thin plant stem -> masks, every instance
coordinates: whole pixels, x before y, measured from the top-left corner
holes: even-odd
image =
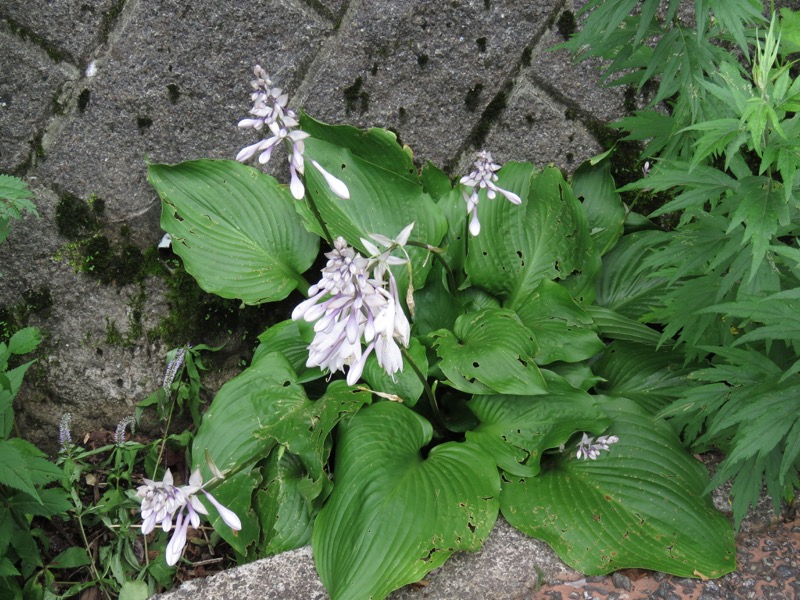
[[[445,271],[448,283],[448,289],[452,295],[457,292],[457,288],[454,274],[450,266],[441,254],[438,248],[434,251],[430,245],[423,243],[410,240],[405,244],[409,246],[419,247],[428,250],[439,263],[441,264]]]
[[[154,471],[152,477],[154,481],[157,476],[157,470],[161,462],[165,448],[172,417],[174,410],[175,403],[173,400],[170,404],[167,417],[163,436],[162,438],[158,456],[154,466]],[[167,399],[168,402],[171,398],[172,394],[170,389],[170,393]]]
[[[434,393],[427,381],[427,379],[413,359],[406,348],[399,346],[405,361],[408,363],[423,385],[423,388],[434,418],[433,426],[436,432],[439,437],[444,437],[445,429],[439,406]]]
[[[83,525],[82,518],[83,514],[82,507],[76,503],[75,506],[77,519],[81,536],[88,555],[90,559],[89,567],[93,577],[101,588],[106,597],[111,600],[111,596],[106,588],[106,586],[97,570],[95,563],[95,559]]]

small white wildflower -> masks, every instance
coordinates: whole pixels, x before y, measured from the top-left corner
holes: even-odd
[[[600,436],[595,443],[594,438],[589,436],[585,433],[583,433],[581,441],[577,444],[578,450],[576,454],[577,458],[587,460],[587,459],[596,460],[602,451],[609,451],[610,445],[619,442],[618,436]]]
[[[507,200],[516,205],[521,203],[520,197],[512,192],[498,187],[495,183],[498,179],[496,173],[500,168],[499,164],[494,163],[490,152],[483,150],[478,152],[473,171],[461,178],[460,182],[463,187],[462,194],[467,206],[467,213],[471,216],[469,227],[470,235],[477,236],[480,232],[480,223],[478,218],[477,209],[479,198],[479,191],[485,188],[488,199],[494,199],[498,193],[504,196]],[[470,189],[468,194],[466,188]]]

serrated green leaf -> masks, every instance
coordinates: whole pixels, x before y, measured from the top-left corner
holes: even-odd
[[[627,399],[609,399],[600,403],[613,422],[607,433],[619,436],[619,441],[593,461],[578,460],[574,453],[560,455],[545,466],[539,476],[504,483],[501,498],[501,512],[513,526],[527,534],[548,542],[568,565],[588,575],[601,575],[623,568],[646,568],[685,577],[715,578],[733,571],[736,567],[733,531],[726,517],[714,509],[710,497],[704,494],[707,478],[704,467],[684,450],[678,438],[669,425],[649,417]]]
[[[478,418],[479,424],[466,434],[466,439],[479,446],[496,461],[497,465],[511,475],[531,478],[539,473],[541,457],[545,450],[556,448],[565,443],[575,432],[582,431],[600,434],[611,424],[604,411],[596,405],[592,396],[569,385],[566,381],[551,373],[547,378],[549,393],[536,396],[517,396],[505,395],[475,396],[466,404]]]
[[[380,402],[362,410],[340,426],[337,444],[336,485],[330,499],[315,521],[312,541],[317,569],[332,600],[382,600],[393,590],[422,578],[426,573],[439,566],[457,550],[478,550],[491,531],[497,517],[499,477],[493,460],[471,444],[451,442],[435,446],[424,460],[419,450],[432,440],[432,427],[423,418],[398,403]]]
[[[72,569],[91,564],[91,560],[85,548],[75,546],[66,549],[53,558],[48,564],[48,568],[61,569]]]
[[[8,342],[8,349],[12,354],[21,355],[34,351],[42,341],[42,337],[39,329],[32,327],[26,327],[15,332]]]
[[[283,299],[299,285],[302,289],[307,285],[301,276],[311,265],[317,255],[320,240],[305,230],[296,214],[294,201],[285,186],[280,185],[272,178],[252,168],[233,161],[217,160],[197,160],[174,165],[148,165],[148,179],[162,198],[161,227],[172,236],[172,248],[182,259],[186,269],[204,290],[226,298],[239,298],[246,304],[256,304]]]
[[[69,498],[69,496],[64,488],[46,488],[38,491],[40,498],[40,502],[26,494],[22,493],[16,493],[9,503],[12,508],[18,512],[24,514],[49,517],[58,514],[65,514],[74,507]]]
[[[448,379],[449,384],[463,392],[484,394],[497,393],[528,395],[546,392],[547,388],[541,373],[533,360],[538,348],[534,336],[521,321],[514,311],[506,309],[487,309],[463,315],[457,319],[454,331],[440,330],[431,334],[436,352],[440,359],[438,366]]]

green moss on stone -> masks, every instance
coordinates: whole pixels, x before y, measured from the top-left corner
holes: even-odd
[[[560,35],[567,41],[575,32],[577,28],[577,24],[575,16],[570,10],[565,10],[560,15],[556,23],[557,29]]]
[[[61,235],[71,240],[76,240],[91,234],[98,229],[99,225],[97,211],[85,201],[70,193],[65,193],[61,197],[56,208],[56,226]]]

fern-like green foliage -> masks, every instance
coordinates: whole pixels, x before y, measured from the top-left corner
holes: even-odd
[[[765,483],[777,509],[782,498],[791,498],[800,483],[800,321],[797,316],[800,299],[800,201],[798,171],[800,161],[800,78],[793,76],[789,54],[800,50],[800,15],[784,8],[768,22],[762,16],[763,3],[750,0],[697,0],[693,15],[684,15],[675,2],[599,0],[586,3],[584,28],[565,45],[580,55],[605,58],[604,77],[615,84],[631,84],[641,91],[648,82],[657,86],[649,105],[616,124],[631,139],[645,142],[644,156],[656,164],[648,176],[621,189],[627,191],[667,193],[671,199],[649,216],[678,213],[678,225],[661,244],[651,246],[640,263],[651,279],[667,282],[659,298],[650,298],[650,311],[639,320],[660,325],[662,344],[674,343],[689,362],[708,364],[692,372],[684,394],[660,412],[674,424],[694,451],[720,447],[727,455],[711,483],[714,487],[732,479],[733,511],[737,525],[758,499]]]
[[[8,235],[10,228],[11,219],[20,219],[26,211],[27,212],[38,216],[36,209],[30,199],[32,195],[26,183],[22,180],[16,177],[8,175],[0,174],[0,243],[4,241]]]

